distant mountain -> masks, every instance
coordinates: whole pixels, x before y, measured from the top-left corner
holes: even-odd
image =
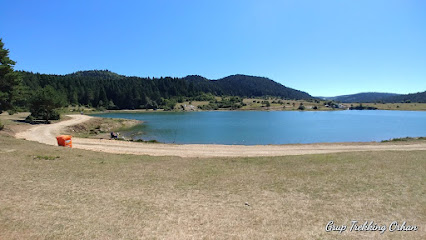
[[[242,75],[233,75],[217,80],[216,82],[219,86],[223,88],[226,95],[234,95],[257,96],[278,96],[287,98],[292,99],[307,99],[313,97],[307,93],[302,91],[289,88],[270,79],[263,77],[257,77]]]
[[[233,75],[216,80],[209,80],[203,77],[191,75],[184,78],[186,80],[194,83],[203,91],[212,91],[216,95],[244,96],[249,97],[271,96],[275,96],[293,99],[308,99],[313,97],[305,92],[287,87],[268,78],[244,75],[238,74],[240,75]]]
[[[395,103],[406,102],[413,102],[426,103],[426,91],[424,92],[409,94],[382,93],[372,92],[354,94],[348,95],[344,95],[332,97],[315,97],[325,100],[329,100],[336,101],[344,103],[354,103],[358,102],[362,103],[381,102]]]
[[[317,96],[312,96],[315,98],[323,100],[334,100],[335,97],[331,97]]]
[[[407,102],[411,102],[426,103],[426,91],[422,92],[421,92],[410,94],[394,96],[386,98],[383,99],[384,102],[394,103]]]
[[[386,98],[397,96],[400,94],[390,93],[385,93],[371,92],[367,92],[365,93],[360,93],[348,95],[344,95],[332,97],[318,97],[327,100],[331,100],[340,102],[345,103],[353,103],[360,102],[364,103],[375,102],[380,101]]]

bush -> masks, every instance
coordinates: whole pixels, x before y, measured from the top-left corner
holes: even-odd
[[[17,112],[16,109],[10,109],[9,111],[8,109],[8,114],[11,115],[15,114]]]
[[[217,104],[213,103],[208,103],[210,104],[198,106],[199,109],[204,110],[218,110],[219,108]]]
[[[271,105],[269,101],[263,101],[260,103],[265,104],[266,107],[270,107]]]
[[[25,120],[26,123],[33,123],[34,121],[34,117],[31,115],[27,116],[27,118]]]
[[[4,129],[4,126],[0,120],[0,131]]]
[[[54,88],[48,85],[44,88],[37,90],[30,102],[30,111],[32,116],[37,119],[44,120],[47,122],[50,120],[58,120],[60,116],[56,109],[61,107],[65,105],[65,101],[64,97],[57,92]]]
[[[305,107],[302,105],[300,105],[298,108],[298,110],[303,110],[301,111],[305,110]]]
[[[353,110],[377,110],[377,108],[375,107],[368,106],[364,106],[361,104],[357,105],[359,106],[352,106],[348,109]]]
[[[166,111],[170,111],[174,109],[176,104],[176,101],[172,99],[168,100],[170,99],[164,99],[163,103],[164,105],[163,104],[163,109]]]
[[[58,120],[60,119],[60,115],[58,111],[55,109],[49,111],[43,110],[36,112],[32,112],[31,116],[35,118],[33,119],[43,120],[47,121],[46,122],[50,120]]]

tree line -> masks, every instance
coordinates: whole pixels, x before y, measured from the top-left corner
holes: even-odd
[[[282,85],[271,80],[264,78],[240,75],[230,76],[226,78],[212,81],[199,76],[189,76],[182,78],[163,77],[157,78],[128,77],[116,74],[107,70],[96,70],[92,71],[83,71],[65,75],[51,75],[20,71],[23,80],[23,84],[29,89],[37,89],[51,86],[58,92],[62,94],[65,102],[72,105],[84,105],[109,109],[153,109],[164,106],[168,100],[173,99],[179,102],[189,99],[192,100],[202,100],[202,95],[209,94],[216,96],[230,96],[251,97],[274,96],[291,99],[303,99],[312,98],[309,94],[282,86]]]

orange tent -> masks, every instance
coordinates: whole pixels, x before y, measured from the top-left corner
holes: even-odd
[[[71,141],[72,136],[68,135],[59,135],[61,136],[57,136],[56,138],[59,146],[69,147],[72,148],[72,139]]]

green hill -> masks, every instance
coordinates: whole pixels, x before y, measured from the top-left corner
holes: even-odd
[[[273,96],[281,97],[291,99],[308,99],[313,97],[305,92],[286,87],[283,85],[265,77],[260,77],[244,75],[233,75],[216,80],[209,80],[200,76],[193,75],[183,78],[189,82],[192,82],[204,92],[210,92],[215,95],[241,96],[248,97]]]
[[[422,92],[410,94],[404,94],[386,93],[370,92],[347,95],[343,95],[334,97],[317,97],[326,100],[331,100],[340,102],[345,103],[354,103],[358,102],[363,103],[386,102],[390,103],[411,102],[426,103],[426,91]]]
[[[313,97],[305,92],[286,87],[285,86],[267,78],[242,75],[233,75],[218,80],[214,82],[223,89],[225,95],[248,96],[277,96],[292,99],[306,99]]]
[[[383,101],[392,103],[409,102],[426,103],[426,91],[422,92],[420,92],[411,94],[401,95],[390,97],[383,99]]]
[[[355,103],[357,102],[368,103],[380,101],[384,99],[390,97],[397,96],[400,94],[388,93],[368,92],[364,93],[360,93],[347,95],[343,95],[334,97],[323,97],[323,98],[328,100],[332,100],[344,103]]]

